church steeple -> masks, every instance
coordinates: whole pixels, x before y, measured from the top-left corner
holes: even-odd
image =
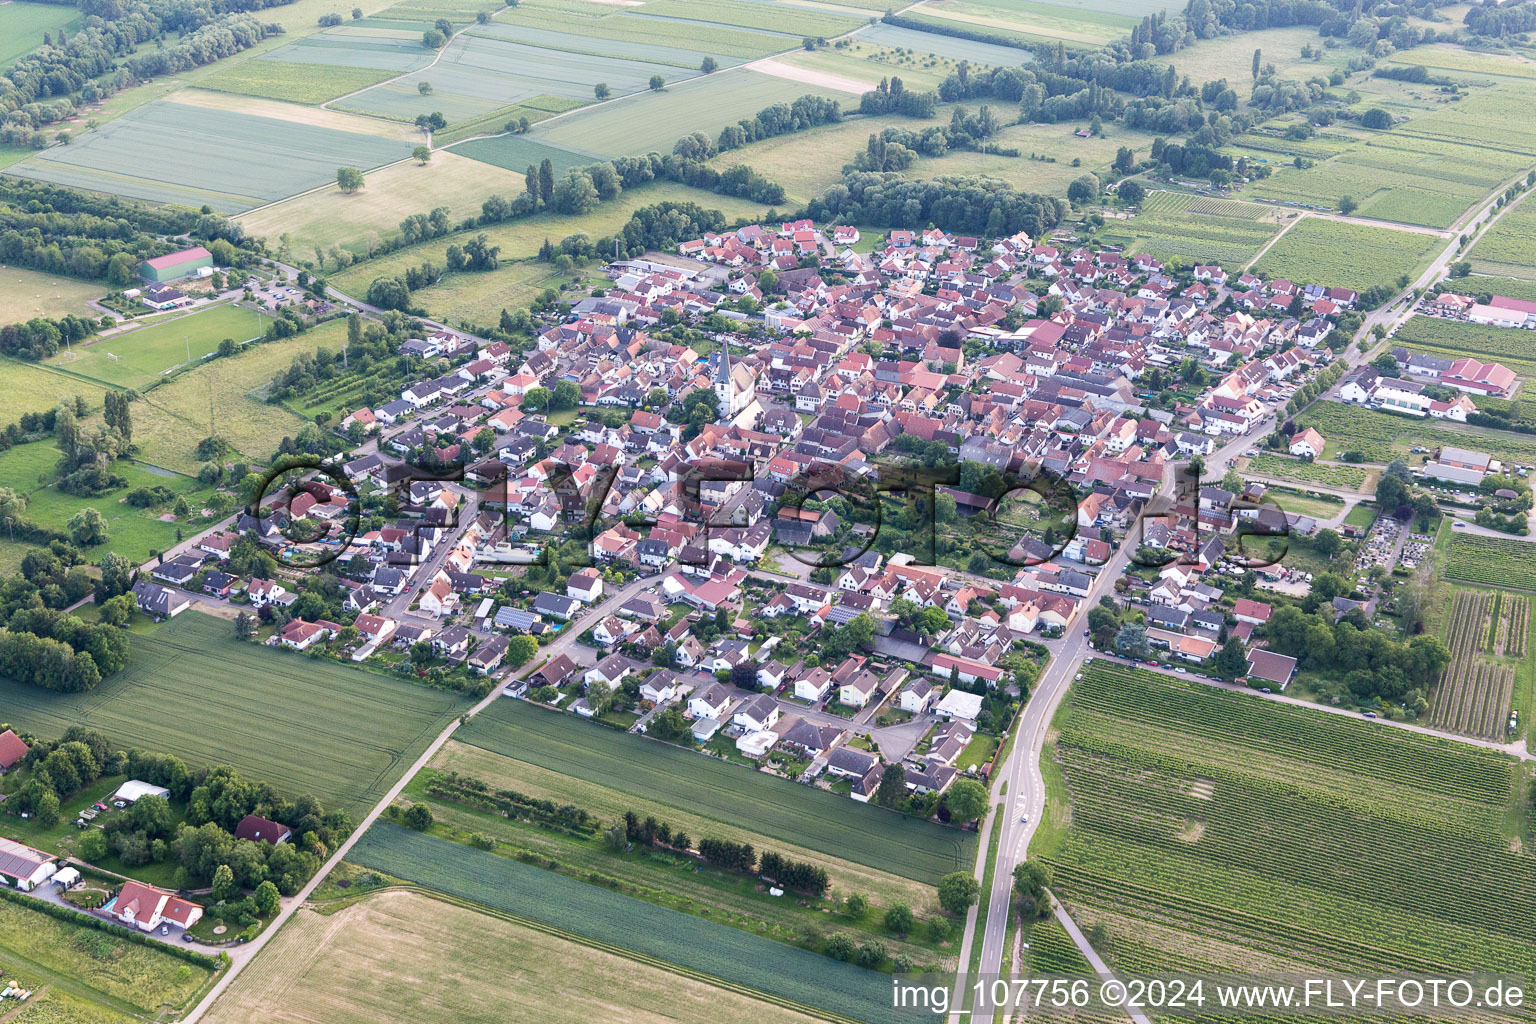
[[[729,347],[727,343],[722,343],[716,360],[714,387],[717,395],[721,419],[727,422],[737,411],[735,405],[735,384],[731,369]]]

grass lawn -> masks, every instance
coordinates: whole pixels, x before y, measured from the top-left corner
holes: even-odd
[[[956,764],[956,769],[962,773],[969,767],[973,765],[979,768],[991,759],[998,746],[998,739],[994,736],[978,733],[972,739],[960,756]]]
[[[0,266],[0,324],[16,323],[38,317],[58,318],[68,314],[93,317],[101,315],[86,305],[87,301],[101,297],[108,291],[104,284],[42,272],[20,267]],[[0,6],[0,13],[8,10],[9,6]]]
[[[811,1024],[811,1017],[562,936],[557,933],[410,892],[379,893],[330,914],[301,909],[272,941],[256,966],[242,973],[207,1015],[208,1024],[246,1024],[255,1005],[269,1024],[412,1024],[432,1018],[474,1024],[523,1019],[535,1008],[539,1024],[580,1024],[619,1017],[634,1024],[747,1020],[769,1024]]]
[[[1351,509],[1344,519],[1343,524],[1363,530],[1367,530],[1374,521],[1377,515],[1377,510],[1373,504],[1361,503]]]
[[[252,779],[268,782],[282,795],[315,794],[325,806],[360,816],[464,705],[457,696],[332,661],[312,659],[235,640],[230,622],[189,611],[161,626],[150,636],[134,636],[129,666],[85,695],[59,693],[0,679],[0,701],[11,724],[43,736],[56,736],[73,724],[99,729],[117,744],[174,754],[193,765],[230,763]]]
[[[242,343],[261,336],[270,317],[244,306],[225,304],[187,315],[158,320],[153,324],[73,347],[72,351],[54,356],[51,363],[74,373],[82,374],[109,385],[142,390],[168,372],[186,365],[188,360],[198,361],[216,351],[221,341],[226,338]]]

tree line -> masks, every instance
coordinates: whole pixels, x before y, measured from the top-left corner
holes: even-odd
[[[947,231],[997,237],[1025,231],[1035,238],[1051,231],[1064,217],[1067,207],[1058,197],[1020,192],[986,178],[958,176],[916,181],[881,173],[855,171],[846,175],[810,204],[809,215],[818,220],[833,220],[918,230],[931,224]]]

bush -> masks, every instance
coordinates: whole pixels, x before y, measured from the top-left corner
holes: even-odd
[[[847,935],[843,933],[835,933],[827,939],[825,949],[826,954],[834,959],[845,962],[852,960],[857,955],[858,950],[853,940]]]

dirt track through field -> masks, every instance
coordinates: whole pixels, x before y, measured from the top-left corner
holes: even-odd
[[[819,87],[843,91],[859,95],[875,87],[879,83],[863,81],[837,74],[800,67],[771,58],[766,58],[750,65],[753,70],[777,77]]]

